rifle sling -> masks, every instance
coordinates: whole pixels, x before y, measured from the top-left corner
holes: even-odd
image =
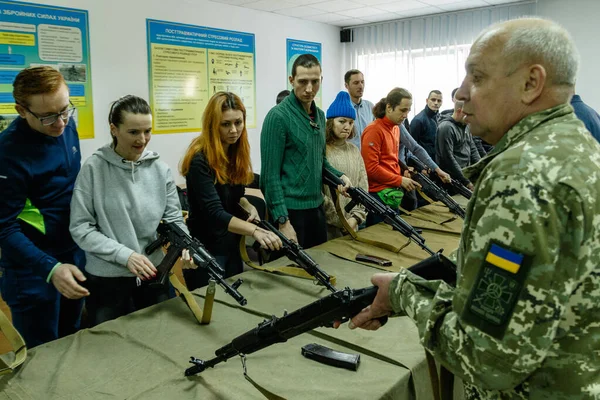
[[[286,400],[286,399],[275,394],[266,389],[257,383],[245,372],[244,375],[245,379],[253,385],[266,399],[271,400]]]
[[[335,208],[339,219],[342,225],[347,232],[354,240],[370,245],[390,251],[394,253],[398,253],[410,244],[410,239],[407,240],[406,244],[400,247],[396,247],[390,244],[378,241],[365,238],[360,235],[351,228],[348,223],[344,215],[339,201],[340,198],[335,191],[330,188],[330,191],[335,198],[334,199]]]
[[[170,272],[169,279],[174,288],[177,290],[186,304],[190,309],[199,323],[202,323],[202,311],[195,300],[193,296],[186,287],[173,272]]]
[[[277,267],[266,267],[255,264],[249,257],[246,247],[245,242],[245,236],[242,236],[240,242],[239,248],[242,259],[246,265],[254,269],[266,272],[279,274],[297,277],[304,279],[316,280],[315,278],[303,269],[297,266],[293,265]],[[336,284],[336,277],[330,274],[330,282],[334,287]]]
[[[7,361],[7,357],[0,357],[0,375],[8,374],[14,372],[14,370],[24,362],[27,356],[27,348],[23,339],[2,310],[0,310],[0,330],[5,336],[12,348],[14,353],[14,358],[11,362]]]

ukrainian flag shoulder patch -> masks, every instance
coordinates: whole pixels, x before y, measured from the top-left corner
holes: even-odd
[[[512,273],[515,274],[518,272],[524,259],[524,256],[515,252],[502,247],[496,244],[492,243],[489,249],[485,260],[489,263],[495,266]]]
[[[470,291],[462,314],[463,322],[467,323],[497,339],[502,339],[505,333],[519,299],[532,262],[533,256],[511,248],[496,241],[491,241],[488,245],[480,265],[473,265],[478,271],[474,281],[470,285]]]

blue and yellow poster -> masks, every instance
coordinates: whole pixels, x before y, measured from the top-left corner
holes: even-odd
[[[292,89],[291,85],[288,78],[291,74],[292,67],[297,57],[303,54],[313,54],[322,64],[322,47],[321,43],[304,41],[296,40],[287,38],[286,43],[287,53],[287,86],[288,90]],[[315,102],[318,107],[322,108],[322,88],[320,89],[315,98]]]
[[[77,109],[74,115],[77,123],[80,139],[94,138],[90,51],[88,23],[88,11],[67,8],[10,1],[0,1],[0,130],[4,129],[17,116],[14,99],[12,95],[12,82],[21,69],[33,66],[48,65],[60,71],[65,78],[70,90],[70,99]]]
[[[211,96],[220,91],[233,92],[240,97],[247,111],[246,127],[253,129],[256,125],[255,77],[255,38],[253,34],[147,19],[150,99],[154,114],[153,123],[153,133],[197,132],[201,130],[203,112]]]

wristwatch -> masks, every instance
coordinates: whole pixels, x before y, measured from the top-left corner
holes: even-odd
[[[286,223],[288,220],[289,219],[288,216],[280,216],[277,220],[278,224],[282,225]]]

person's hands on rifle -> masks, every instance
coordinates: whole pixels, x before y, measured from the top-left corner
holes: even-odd
[[[279,231],[283,233],[288,239],[297,243],[298,243],[297,235],[289,219],[283,224],[279,224]]]
[[[264,248],[272,251],[279,250],[283,245],[279,237],[275,234],[267,230],[261,228],[257,226],[251,236]]]
[[[408,177],[403,177],[402,180],[401,187],[407,191],[412,191],[418,188],[421,188],[421,185],[417,182]]]
[[[157,270],[150,260],[145,256],[141,254],[133,252],[129,258],[127,262],[127,267],[134,275],[142,280],[150,279],[156,277]]]
[[[181,258],[182,262],[182,266],[181,264],[182,269],[197,269],[198,267],[194,262],[190,254],[188,249],[183,249],[182,252]]]
[[[337,190],[343,195],[347,197],[351,197],[347,194],[347,189],[348,189],[353,186],[349,178],[344,174],[339,178],[343,181],[344,185],[338,185]]]
[[[474,186],[472,182],[470,182],[465,186],[471,191],[475,190],[474,189]]]
[[[61,295],[69,299],[77,299],[90,295],[89,291],[84,287],[80,285],[77,281],[84,282],[86,278],[80,269],[76,266],[72,264],[60,264],[53,272],[51,278],[52,283]]]
[[[247,222],[260,221],[261,219],[257,210],[244,196],[240,200],[239,206],[249,215],[246,219]]]
[[[378,287],[378,291],[374,299],[373,303],[365,308],[351,319],[348,325],[350,329],[361,328],[367,330],[378,330],[382,325],[379,318],[392,315],[393,311],[389,295],[390,284],[398,274],[394,273],[377,273],[372,276],[371,281],[374,285]],[[335,327],[339,326],[339,322],[333,326]]]
[[[451,176],[440,168],[439,167],[434,170],[442,182],[446,183],[450,183],[452,179],[451,180]]]

